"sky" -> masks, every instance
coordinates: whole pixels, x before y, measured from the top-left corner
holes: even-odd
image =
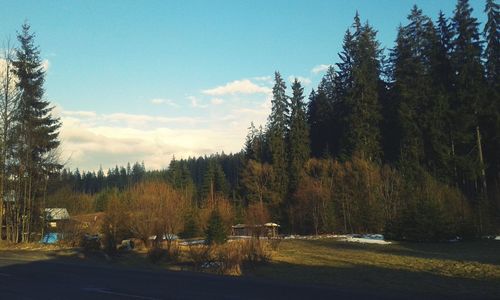
[[[378,31],[378,41],[387,49],[393,47],[398,24],[406,25],[406,17],[415,3],[435,21],[440,10],[450,17],[456,4],[455,0],[358,0],[248,1],[238,0],[162,1],[142,0],[22,1],[0,0],[0,47],[9,38],[13,43],[22,23],[27,20],[35,33],[46,71],[45,96],[54,106],[53,114],[61,119],[61,159],[70,169],[91,170],[103,169],[135,162],[144,162],[147,169],[167,168],[170,159],[241,151],[251,121],[264,127],[270,110],[271,89],[274,71],[279,71],[289,84],[296,77],[304,84],[306,96],[317,85],[328,65],[336,63],[345,30],[351,25],[356,11]],[[473,15],[484,25],[484,0],[469,1],[474,9]]]

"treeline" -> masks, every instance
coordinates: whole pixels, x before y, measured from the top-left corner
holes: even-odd
[[[52,108],[44,96],[44,86],[45,72],[39,50],[34,41],[34,34],[30,32],[30,27],[26,22],[17,36],[18,46],[12,47],[8,42],[4,47],[0,63],[0,189],[1,200],[0,205],[0,240],[6,239],[15,242],[28,242],[39,238],[39,233],[44,227],[44,219],[43,214],[47,194],[49,177],[59,172],[60,168],[57,149],[59,145],[58,130],[61,125],[58,119],[54,118],[51,113]]]
[[[174,187],[187,193],[199,203],[208,196],[212,189],[216,192],[220,192],[225,196],[234,198],[239,197],[239,180],[244,158],[244,153],[230,154],[221,153],[208,156],[178,160],[174,156],[167,169],[157,170],[146,170],[144,163],[136,162],[132,165],[122,166],[116,166],[105,171],[101,168],[97,171],[81,171],[77,168],[73,171],[66,168],[60,172],[51,176],[50,181],[49,193],[52,193],[64,187],[74,192],[93,195],[106,192],[113,189],[121,191],[141,182],[158,180],[168,182]]]
[[[62,186],[71,187],[71,190],[78,193],[95,194],[105,190],[114,188],[121,190],[144,180],[146,176],[151,177],[151,174],[147,173],[144,163],[135,162],[132,166],[128,163],[126,167],[122,166],[108,169],[106,174],[101,167],[97,172],[93,171],[84,171],[80,172],[78,168],[73,171],[69,169],[65,168],[58,174],[52,178],[53,181],[51,186],[54,191]]]
[[[356,13],[353,23],[346,31],[338,63],[332,65],[306,103],[302,84],[296,79],[289,91],[279,72],[275,73],[271,113],[264,128],[251,125],[242,153],[173,160],[167,170],[145,172],[141,180],[153,179],[168,182],[186,199],[190,199],[191,208],[186,211],[183,231],[199,232],[200,212],[218,203],[224,203],[224,210],[233,222],[279,222],[283,232],[315,233],[330,232],[383,232],[390,238],[413,240],[437,240],[486,234],[498,230],[500,214],[500,130],[498,5],[492,0],[487,0],[485,10],[487,21],[481,29],[467,0],[458,0],[453,16],[448,18],[441,12],[434,21],[414,5],[405,23],[398,28],[395,46],[385,53],[376,38],[377,31]],[[126,168],[114,168],[107,175],[123,178],[121,183],[106,184],[106,192],[112,187],[122,188],[131,181]],[[95,196],[93,209],[104,209],[106,200],[102,191]],[[79,191],[89,192],[80,186]]]
[[[309,232],[329,231],[358,232],[384,232],[399,239],[442,239],[458,235],[483,234],[497,230],[499,214],[500,162],[500,109],[498,67],[499,54],[498,5],[492,0],[486,1],[487,22],[482,33],[467,0],[458,0],[453,18],[449,19],[440,13],[435,23],[415,5],[410,12],[407,24],[399,26],[395,46],[385,57],[376,38],[376,30],[367,22],[362,22],[358,14],[346,32],[338,63],[330,67],[317,89],[311,92],[307,106],[304,102],[303,89],[298,81],[293,82],[291,96],[287,96],[285,83],[277,71],[275,78],[271,114],[265,129],[251,127],[245,147],[247,161],[243,178],[245,199],[255,199],[266,204],[274,216],[292,231]]]

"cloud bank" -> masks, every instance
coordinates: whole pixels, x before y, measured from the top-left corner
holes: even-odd
[[[317,74],[321,73],[326,72],[331,65],[327,64],[319,64],[321,65],[317,65],[311,69],[311,73]]]
[[[222,86],[220,86],[210,89],[204,90],[203,93],[204,94],[212,96],[235,95],[238,94],[269,94],[272,90],[268,87],[258,85],[254,83],[248,79],[241,80],[236,80],[228,83]]]
[[[56,117],[60,117],[63,125],[60,130],[62,160],[67,162],[67,167],[74,169],[78,167],[81,170],[97,170],[101,164],[104,169],[112,168],[116,165],[143,161],[148,169],[157,169],[166,168],[174,155],[177,159],[203,155],[208,155],[218,152],[239,152],[242,148],[249,124],[253,121],[257,124],[264,124],[269,112],[269,98],[261,96],[250,105],[243,106],[231,105],[231,99],[213,98],[206,100],[213,104],[201,111],[200,116],[177,115],[173,116],[160,116],[149,114],[137,114],[121,112],[106,114],[101,114],[95,111],[75,111],[67,110],[57,105],[54,113]],[[192,99],[199,108],[201,99]]]

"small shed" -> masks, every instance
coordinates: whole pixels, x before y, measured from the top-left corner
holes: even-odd
[[[278,229],[280,225],[273,223],[267,223],[263,224],[255,224],[257,225],[249,224],[237,224],[232,227],[232,236],[255,236],[274,237],[278,237]]]
[[[65,223],[70,220],[70,216],[66,208],[47,208],[44,210],[45,214],[45,220],[50,228],[57,228],[58,224]]]

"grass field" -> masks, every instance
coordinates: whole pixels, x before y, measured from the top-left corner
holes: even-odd
[[[402,243],[387,245],[381,245],[350,243],[329,239],[320,240],[286,240],[281,243],[280,248],[270,263],[247,271],[247,275],[311,284],[329,285],[333,287],[351,289],[364,289],[368,291],[382,291],[388,295],[408,295],[421,296],[430,295],[448,297],[487,298],[500,298],[500,241],[487,241],[448,243]]]
[[[489,240],[451,243],[398,243],[385,245],[350,243],[333,239],[320,239],[318,240],[283,240],[269,263],[243,268],[243,276],[262,278],[313,285],[324,285],[339,289],[352,290],[361,290],[384,297],[405,298],[409,296],[420,298],[431,296],[438,298],[500,299],[500,241]],[[88,263],[110,263],[116,266],[152,269],[193,270],[192,266],[184,251],[177,262],[168,262],[164,261],[154,264],[147,258],[145,251],[134,251],[109,260],[103,260],[103,255],[95,254],[85,258]],[[74,258],[82,259],[76,250],[70,249],[60,249],[55,246],[0,244],[2,251],[10,251],[15,254],[24,253],[33,259]]]

